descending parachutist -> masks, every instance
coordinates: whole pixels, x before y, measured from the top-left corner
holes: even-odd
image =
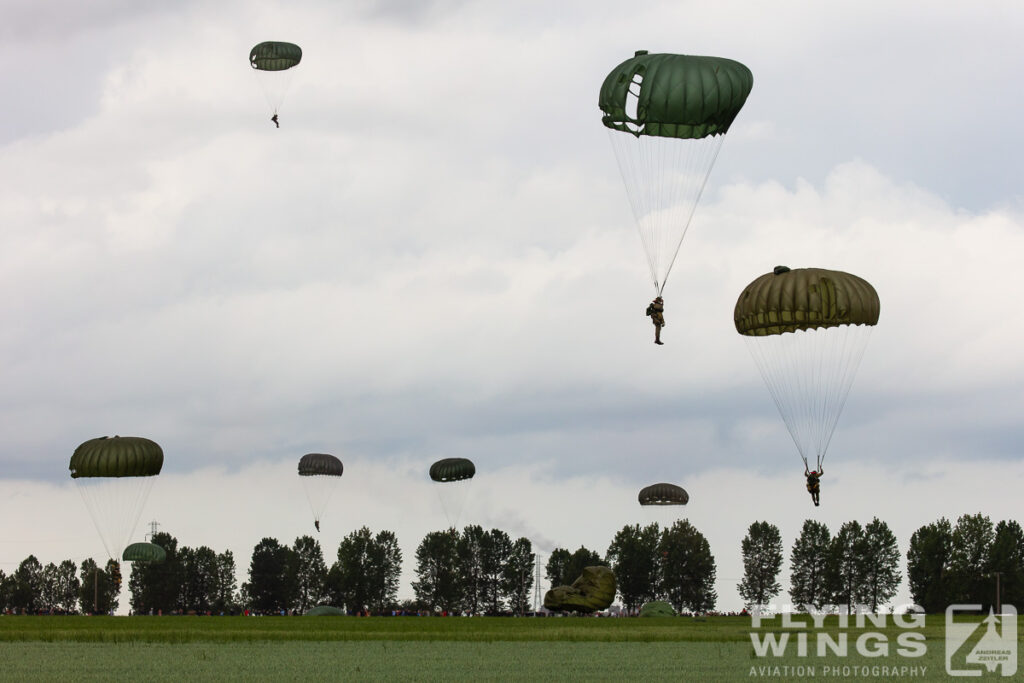
[[[648,306],[645,314],[650,317],[655,329],[655,336],[654,343],[658,345],[664,345],[660,339],[661,329],[665,326],[665,322],[663,313],[664,309],[663,300],[661,296],[657,296]]]

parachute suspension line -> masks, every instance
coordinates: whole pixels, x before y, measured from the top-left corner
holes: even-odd
[[[156,477],[146,476],[144,477],[118,477],[114,478],[84,477],[76,479],[77,487],[98,531],[109,558],[120,560],[121,553],[128,544],[141,516],[142,510]]]
[[[764,337],[744,337],[806,467],[812,456],[820,469],[872,330],[872,325],[847,325],[833,328],[794,332]]]
[[[648,263],[651,278],[658,296],[662,294],[670,271],[677,256],[724,139],[722,135],[686,140],[643,135],[637,136],[609,129],[609,135]]]
[[[711,157],[707,159],[701,159],[694,171],[699,175],[698,168],[703,168],[703,172],[699,187],[690,202],[689,211],[683,224],[682,232],[669,261],[664,274],[664,278],[660,285],[659,295],[664,288],[665,283],[678,255],[684,237],[691,223],[694,214],[702,196],[712,169],[717,159],[724,136],[720,135],[713,138],[718,142],[701,146]]]

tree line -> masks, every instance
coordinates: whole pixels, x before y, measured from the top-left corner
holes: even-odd
[[[329,567],[317,539],[301,535],[289,546],[267,537],[256,544],[249,562],[248,580],[237,587],[235,560],[230,550],[219,553],[205,546],[189,549],[168,533],[153,534],[152,542],[164,548],[167,560],[159,564],[135,563],[129,582],[129,603],[133,614],[231,614],[248,610],[262,614],[301,613],[317,605],[331,605],[352,613],[386,613],[393,610],[458,614],[522,614],[530,610],[536,558],[529,538],[513,539],[505,531],[472,526],[427,533],[417,548],[413,600],[397,601],[403,557],[395,534],[386,530],[374,533],[365,526],[348,534],[340,543]],[[960,516],[955,525],[945,518],[923,526],[913,533],[905,560],[912,600],[929,612],[940,612],[954,603],[980,604],[986,610],[997,601],[1024,607],[1024,531],[1015,520],[994,523],[981,514]],[[669,601],[678,612],[708,612],[716,607],[716,563],[707,539],[685,519],[668,526],[628,524],[616,533],[603,556],[588,548],[552,550],[544,572],[550,586],[571,584],[586,566],[606,565],[615,572],[621,604],[631,613],[653,599]],[[833,535],[824,523],[807,519],[789,552],[789,598],[799,610],[865,606],[873,612],[893,599],[901,579],[898,541],[886,523],[876,518],[865,525],[847,521]],[[92,559],[43,565],[31,554],[9,576],[0,570],[0,611],[28,613],[108,613],[118,609],[122,578],[119,563],[109,559],[102,568]],[[778,579],[785,556],[779,527],[759,520],[751,524],[740,546],[745,571],[737,589],[747,608],[770,603],[783,589]]]
[[[963,514],[954,525],[945,518],[918,528],[911,537],[906,558],[906,569],[910,593],[914,603],[929,613],[940,613],[950,604],[979,604],[984,612],[998,603],[1024,606],[1024,532],[1018,522],[1005,519],[994,526],[989,516]],[[833,537],[825,524],[807,519],[790,551],[790,600],[799,610],[844,607],[851,611],[862,605],[873,612],[893,598],[902,578],[899,568],[901,557],[895,536],[886,523],[876,518],[864,526],[854,520],[843,524]],[[768,604],[782,590],[777,578],[783,559],[782,539],[777,527],[766,522],[753,523],[742,543],[744,575],[738,589],[747,606]]]

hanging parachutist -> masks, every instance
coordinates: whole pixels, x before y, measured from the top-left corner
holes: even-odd
[[[279,128],[278,116],[279,115],[275,112],[273,116],[271,118],[272,122],[274,122],[276,127]]]
[[[315,527],[318,532],[320,531],[320,527],[319,520],[315,520],[314,525],[315,523]]]
[[[820,478],[823,473],[823,469],[819,463],[817,471],[809,471],[805,464],[805,474],[807,481],[806,488],[811,495],[814,506],[819,506],[820,502]]]
[[[648,306],[646,310],[646,315],[650,317],[655,328],[655,338],[654,343],[658,345],[664,345],[660,338],[661,329],[665,326],[665,322],[663,313],[664,309],[663,300],[661,296],[657,296]]]

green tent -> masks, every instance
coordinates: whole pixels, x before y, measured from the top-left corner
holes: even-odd
[[[652,601],[644,604],[641,608],[639,616],[644,617],[672,617],[677,614],[671,604],[665,601]]]
[[[343,610],[333,606],[325,605],[319,605],[308,610],[303,614],[306,616],[346,616],[346,612]]]

